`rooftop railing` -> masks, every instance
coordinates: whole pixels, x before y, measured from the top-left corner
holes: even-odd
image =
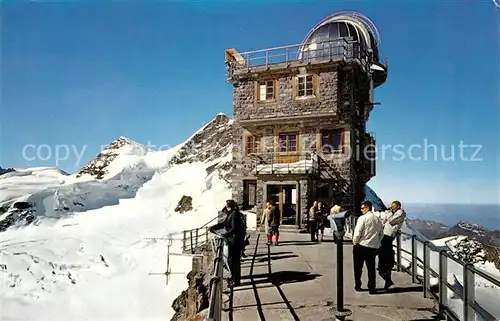
[[[251,71],[252,68],[261,67],[268,69],[274,67],[288,66],[295,64],[323,63],[337,61],[356,63],[361,66],[363,70],[368,71],[370,67],[371,54],[358,42],[349,38],[342,38],[333,40],[315,43],[304,43],[258,50],[238,53],[234,50],[227,54],[231,59],[226,58],[227,62],[228,79],[232,78],[235,72],[240,71]]]

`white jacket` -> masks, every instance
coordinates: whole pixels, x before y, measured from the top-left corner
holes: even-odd
[[[353,236],[352,241],[354,245],[358,244],[366,247],[378,249],[383,235],[383,225],[381,219],[371,212],[361,215],[358,219],[355,228]]]
[[[403,209],[400,209],[393,213],[389,210],[386,214],[384,220],[383,218],[384,230],[384,234],[388,236],[395,237],[397,232],[400,230],[403,224],[406,217],[406,214]]]

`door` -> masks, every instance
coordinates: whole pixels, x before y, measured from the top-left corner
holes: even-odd
[[[285,185],[267,185],[267,192],[268,198],[273,200],[279,207],[281,216],[281,221],[283,225],[297,225],[297,190],[295,185],[283,184]]]

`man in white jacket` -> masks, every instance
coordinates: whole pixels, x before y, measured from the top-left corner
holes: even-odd
[[[387,290],[394,284],[391,277],[391,274],[395,259],[395,255],[393,247],[393,242],[398,232],[401,228],[407,215],[401,207],[401,203],[396,200],[391,203],[391,208],[386,214],[383,220],[384,227],[383,231],[384,233],[379,251],[379,262],[378,266],[379,274],[385,281],[385,286],[383,287]]]
[[[355,289],[357,291],[361,291],[362,282],[361,281],[363,266],[366,263],[368,275],[368,289],[370,294],[375,294],[376,282],[375,259],[379,249],[383,231],[383,226],[381,220],[372,212],[373,204],[369,201],[364,201],[361,206],[362,216],[359,217],[356,224],[352,239],[353,245],[353,261],[354,267]]]

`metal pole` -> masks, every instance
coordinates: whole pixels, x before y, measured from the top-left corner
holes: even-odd
[[[331,308],[331,312],[335,315],[335,320],[343,321],[348,316],[352,315],[352,311],[344,307],[344,294],[343,265],[343,238],[345,233],[344,229],[340,231],[336,231],[337,247],[337,255],[336,259],[337,263],[336,267],[337,271],[336,279],[337,287],[337,304]]]
[[[423,290],[424,298],[428,298],[428,291],[430,291],[430,275],[429,271],[430,267],[430,250],[429,246],[430,242],[429,241],[425,241],[424,246],[424,255],[423,262],[424,260],[423,281]]]
[[[397,267],[397,271],[400,272],[401,270],[401,233],[399,233],[398,232],[396,241],[397,245],[396,253]]]
[[[411,273],[412,271],[412,283],[416,283],[417,277],[418,268],[417,257],[417,251],[418,253],[417,244],[417,240],[416,235],[412,235],[412,255],[411,262],[412,268]]]

